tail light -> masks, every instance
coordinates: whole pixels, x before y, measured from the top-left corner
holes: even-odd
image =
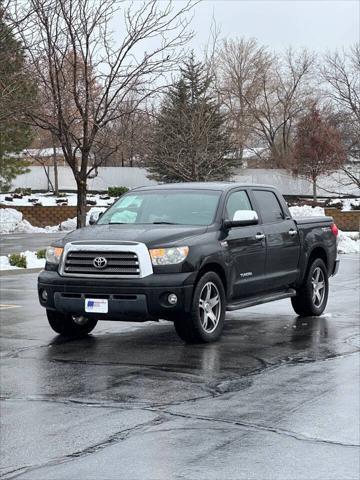
[[[336,235],[336,238],[339,232],[339,230],[335,223],[334,222],[331,226],[331,230],[335,237]]]

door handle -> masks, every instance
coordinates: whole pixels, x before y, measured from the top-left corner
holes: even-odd
[[[290,236],[294,236],[297,235],[297,231],[293,229],[290,229],[288,233],[289,233]]]
[[[265,238],[265,234],[258,233],[258,235],[257,233],[255,237],[256,239],[257,240],[261,240]]]

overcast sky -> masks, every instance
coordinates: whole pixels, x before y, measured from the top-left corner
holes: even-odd
[[[308,47],[317,51],[345,47],[359,40],[360,34],[360,0],[209,0],[203,0],[196,8],[195,15],[192,25],[196,33],[193,43],[196,50],[202,45],[206,44],[212,19],[214,17],[223,37],[233,37],[237,36],[256,37],[259,42],[277,50],[284,48],[291,44],[295,47]]]

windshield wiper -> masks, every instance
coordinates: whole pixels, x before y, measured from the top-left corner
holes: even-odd
[[[154,221],[156,222],[152,222],[152,224],[156,224],[161,225],[161,224],[170,225],[179,225],[178,223],[163,221]]]
[[[117,224],[125,224],[125,222],[109,222],[110,225]]]

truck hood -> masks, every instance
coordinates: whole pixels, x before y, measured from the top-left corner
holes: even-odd
[[[141,242],[147,245],[148,247],[173,245],[177,244],[179,246],[185,242],[189,237],[200,235],[206,232],[207,227],[201,226],[173,225],[155,225],[115,224],[113,225],[95,225],[76,230],[67,235],[57,244],[64,245],[69,242],[80,241],[84,242],[88,241],[92,243],[98,241],[117,241],[115,242],[128,241]]]

